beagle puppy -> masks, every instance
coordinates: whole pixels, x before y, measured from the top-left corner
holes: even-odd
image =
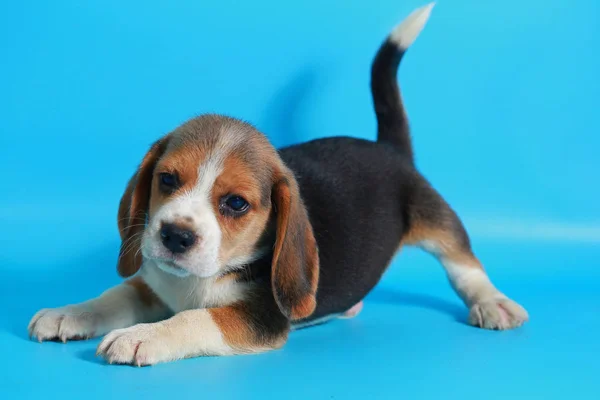
[[[378,124],[377,142],[347,137],[325,138],[276,150],[262,133],[243,121],[219,115],[206,115],[190,120],[153,144],[126,187],[119,206],[118,225],[122,241],[118,263],[119,275],[131,278],[91,300],[78,304],[38,311],[29,324],[29,334],[40,341],[85,339],[105,335],[96,352],[110,363],[148,365],[203,355],[228,355],[261,352],[282,347],[292,329],[339,317],[352,317],[360,311],[363,298],[376,286],[397,251],[404,245],[418,246],[435,256],[446,270],[450,283],[469,309],[469,323],[485,329],[508,329],[518,327],[528,319],[528,313],[494,286],[473,252],[465,229],[454,211],[418,171],[415,165],[407,121],[396,78],[399,63],[426,23],[432,8],[432,3],[413,12],[393,30],[379,50],[372,65],[371,87]]]

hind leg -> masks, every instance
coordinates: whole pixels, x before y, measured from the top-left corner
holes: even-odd
[[[403,244],[419,246],[437,258],[444,267],[451,285],[470,310],[469,317],[469,323],[482,328],[503,330],[518,327],[528,320],[528,314],[524,308],[510,299],[496,288],[490,280],[483,267],[472,251],[469,238],[459,218],[437,192],[428,185],[424,185],[416,191],[408,210],[409,229],[403,240]]]
[[[360,302],[351,307],[351,308],[340,315],[339,318],[343,319],[347,319],[356,317],[362,310],[364,305],[362,300]]]

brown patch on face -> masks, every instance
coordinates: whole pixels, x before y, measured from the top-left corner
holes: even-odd
[[[263,233],[267,224],[271,209],[271,204],[262,200],[266,197],[270,197],[268,192],[269,184],[263,176],[243,157],[233,152],[224,160],[222,173],[216,180],[212,190],[212,200],[214,208],[222,233],[220,252],[219,256],[226,264],[228,260],[241,257],[250,257],[256,250],[256,245]],[[221,198],[228,195],[242,196],[251,206],[245,214],[238,216],[233,216],[225,214],[220,211]]]
[[[125,284],[132,286],[136,291],[139,297],[143,304],[147,306],[151,306],[161,304],[161,301],[158,297],[146,283],[141,277],[135,277],[126,281],[125,280]]]
[[[198,176],[198,168],[200,164],[208,155],[210,149],[204,148],[193,143],[189,143],[170,150],[161,158],[155,169],[152,186],[149,211],[149,216],[152,217],[161,206],[182,192],[191,190],[197,184]],[[177,176],[180,185],[173,193],[163,193],[160,189],[159,179],[161,173],[169,173]],[[185,219],[188,218],[187,226],[192,219],[182,215],[181,223],[186,223]]]

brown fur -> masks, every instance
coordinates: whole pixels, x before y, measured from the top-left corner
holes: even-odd
[[[268,286],[258,285],[251,296],[245,300],[225,307],[209,309],[212,319],[219,328],[226,343],[233,348],[242,353],[255,352],[279,348],[283,346],[287,340],[290,326],[289,320],[280,313],[277,305],[269,294],[271,290]]]
[[[271,272],[273,291],[277,302],[282,311],[292,320],[302,319],[311,315],[316,306],[316,297],[319,269],[319,262],[317,246],[307,213],[298,191],[297,184],[290,171],[286,171],[284,175],[273,187],[273,199],[277,209],[277,232]]]
[[[263,192],[265,185],[259,181],[248,164],[236,154],[230,154],[224,162],[223,171],[214,184],[212,191],[212,196],[214,208],[223,235],[220,250],[220,259],[225,263],[235,257],[250,256],[256,251],[256,245],[264,230],[270,214],[271,203],[264,204],[261,200],[265,196]],[[221,214],[218,208],[220,199],[227,194],[241,195],[250,205],[250,210],[246,214],[236,218],[232,218]]]
[[[467,267],[483,269],[482,265],[472,252],[469,245],[460,239],[461,237],[460,233],[442,226],[436,227],[432,227],[421,221],[413,225],[408,233],[403,239],[401,245],[409,245],[418,246],[424,242],[430,242],[435,244],[437,252],[435,256],[439,258],[444,258]]]
[[[159,158],[165,150],[167,142],[165,138],[153,143],[151,148],[142,161],[137,172],[130,180],[124,194],[121,199],[118,216],[118,223],[122,241],[118,263],[118,271],[121,276],[126,277],[131,276],[137,272],[141,266],[142,262],[142,255],[139,251],[142,233],[144,229],[147,211],[149,206],[150,189],[151,187],[154,168]]]
[[[244,317],[247,312],[243,304],[220,308],[209,309],[212,318],[219,328],[227,344],[236,349],[249,349],[255,347],[256,345],[253,340],[254,333],[246,322]]]
[[[215,284],[221,284],[229,282],[236,282],[241,281],[248,276],[246,271],[242,270],[232,270],[234,271],[230,271],[218,276],[215,280]]]
[[[187,147],[168,148],[167,150],[156,166],[153,178],[149,209],[148,210],[150,218],[166,202],[184,191],[191,190],[197,182],[198,176],[198,170],[197,166],[206,156],[206,150],[198,146],[185,146]],[[165,194],[160,191],[157,177],[161,173],[166,173],[177,174],[181,186],[172,194]]]

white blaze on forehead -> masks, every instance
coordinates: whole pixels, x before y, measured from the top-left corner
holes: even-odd
[[[231,153],[241,142],[243,135],[233,127],[222,126],[219,137],[212,150],[210,148],[207,158],[200,163],[198,167],[198,176],[195,187],[187,194],[194,202],[201,203],[211,206],[207,208],[214,212],[212,205],[212,189],[217,179],[223,171],[225,160]]]
[[[216,180],[222,171],[224,158],[222,154],[216,153],[218,154],[212,154],[202,163],[198,167],[198,177],[195,185],[191,192],[192,196],[200,197],[206,199],[210,202],[210,200],[212,189]]]
[[[172,209],[173,218],[191,218],[193,227],[199,238],[199,243],[186,254],[187,261],[182,266],[195,275],[202,277],[210,276],[218,272],[220,265],[218,258],[222,235],[216,213],[216,209],[212,201],[212,191],[216,180],[222,171],[223,157],[219,154],[213,154],[198,166],[198,177],[195,186],[188,192],[182,195]]]
[[[212,189],[217,179],[223,171],[223,167],[226,159],[231,153],[241,142],[243,134],[234,127],[222,126],[219,137],[215,144],[213,149],[210,149],[207,158],[200,163],[198,167],[198,176],[196,186],[192,189],[192,193],[205,196],[210,201]]]

